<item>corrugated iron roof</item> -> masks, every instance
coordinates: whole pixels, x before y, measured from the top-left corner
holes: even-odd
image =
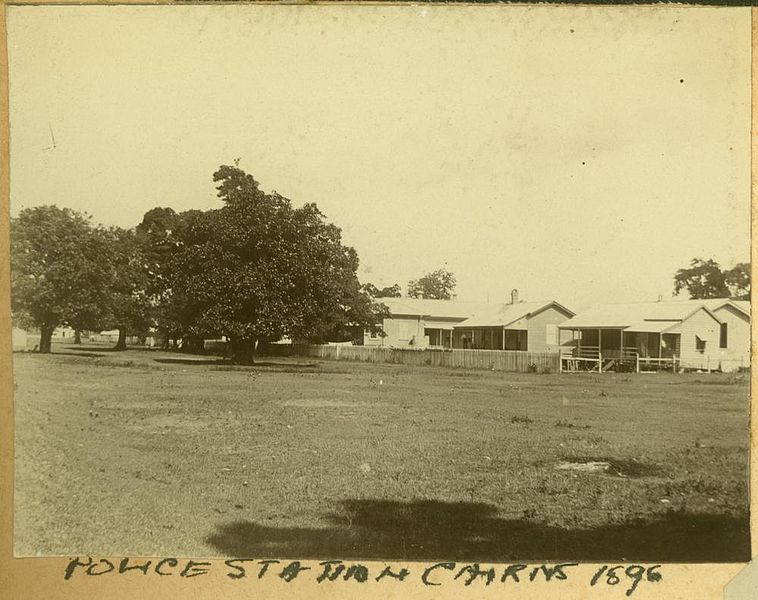
[[[455,326],[460,328],[469,327],[504,327],[532,314],[540,311],[552,305],[556,306],[560,309],[572,315],[573,312],[554,301],[540,301],[536,302],[524,302],[493,305],[486,310],[480,313],[476,313],[470,318]]]
[[[656,320],[644,321],[645,320],[631,323],[626,329],[626,331],[644,333],[661,333],[665,331],[681,324],[681,321],[677,320]]]
[[[442,300],[407,298],[376,298],[377,302],[385,304],[393,316],[421,316],[457,319],[467,319],[477,312],[484,310],[488,305],[486,303],[466,302],[454,300]]]
[[[736,305],[741,308],[749,314],[751,311],[751,302],[748,300],[730,300],[730,302]]]
[[[691,300],[687,301],[690,303],[701,303],[712,311],[715,311],[720,309],[726,305],[732,305],[749,317],[751,313],[750,301],[738,300],[734,300],[723,298],[713,299]]]
[[[625,303],[615,304],[601,304],[581,313],[561,324],[558,328],[565,329],[596,328],[622,328],[631,331],[647,331],[658,332],[673,326],[686,319],[702,307],[712,314],[709,308],[699,301],[695,302],[683,301],[665,301],[659,302]],[[654,323],[661,322],[660,326]]]

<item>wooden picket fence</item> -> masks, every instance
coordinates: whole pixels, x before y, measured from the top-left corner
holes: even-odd
[[[363,362],[401,364],[412,366],[431,366],[495,370],[500,371],[519,372],[558,373],[560,368],[560,353],[544,352],[540,353],[517,351],[455,349],[451,350],[431,349],[408,349],[342,345],[272,344],[264,344],[259,345],[258,353],[262,355],[275,356],[292,356]]]

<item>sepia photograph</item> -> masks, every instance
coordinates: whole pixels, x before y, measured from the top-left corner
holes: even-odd
[[[750,561],[751,175],[751,15],[750,8],[485,6],[475,10],[442,6],[226,5],[6,6],[10,145],[9,243],[13,397],[13,548],[15,556],[170,556],[421,561],[734,563]]]

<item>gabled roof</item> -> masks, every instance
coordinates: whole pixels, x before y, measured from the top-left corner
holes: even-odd
[[[530,317],[552,306],[566,314],[568,318],[574,315],[574,312],[554,301],[538,301],[536,302],[526,302],[492,305],[486,310],[475,314],[470,318],[455,326],[463,328],[468,327],[505,327],[521,319]]]
[[[716,320],[720,322],[710,309],[701,302],[693,303],[681,301],[671,301],[667,302],[653,302],[610,304],[601,304],[579,314],[559,326],[562,329],[607,328],[619,328],[632,331],[662,332],[681,323],[700,310],[704,310]]]
[[[453,300],[442,300],[407,298],[377,298],[376,302],[386,304],[392,316],[419,316],[454,319],[462,320],[468,318],[477,312],[485,309],[488,305],[484,303],[468,302]]]
[[[714,312],[726,306],[732,306],[749,318],[751,313],[750,301],[740,300],[734,300],[726,298],[720,298],[716,299],[689,300],[688,303],[700,303],[709,309]]]

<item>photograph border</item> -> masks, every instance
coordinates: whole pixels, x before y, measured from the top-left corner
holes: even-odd
[[[536,581],[527,584],[507,586],[476,581],[469,585],[448,578],[439,586],[423,584],[420,575],[435,563],[360,561],[374,575],[390,564],[395,572],[406,567],[412,574],[403,582],[386,578],[376,583],[373,578],[362,584],[356,581],[316,582],[315,576],[301,577],[287,583],[274,573],[258,579],[256,567],[243,579],[232,579],[223,559],[204,559],[200,557],[185,557],[210,566],[196,566],[197,576],[159,576],[152,572],[144,574],[139,571],[90,577],[78,570],[68,579],[63,578],[73,557],[13,559],[13,463],[14,459],[12,355],[10,341],[5,341],[0,353],[0,596],[17,599],[34,598],[226,598],[308,598],[324,595],[337,598],[480,598],[487,597],[540,598],[588,598],[625,597],[622,587],[590,586],[591,579],[601,565],[596,563],[585,563],[573,568],[567,581]],[[664,564],[660,571],[663,579],[654,584],[641,584],[634,594],[635,598],[722,598],[724,587],[746,566],[738,564]],[[0,339],[11,340],[9,234],[9,113],[8,48],[5,42],[0,50],[1,84],[0,107],[3,117],[0,132],[0,186],[1,190],[0,246]],[[755,240],[757,152],[756,129],[758,125],[758,8],[752,8],[752,41],[751,236]],[[40,3],[23,1],[0,4],[0,34],[7,43],[6,5],[40,5]],[[752,557],[756,555],[756,498],[750,493]],[[120,4],[172,4],[165,2],[45,2],[41,4],[111,5]],[[757,408],[751,400],[751,459],[756,447],[755,427]],[[487,9],[477,3],[454,3],[449,10]],[[341,4],[344,10],[361,10],[361,3],[323,2],[327,5]],[[755,490],[757,471],[751,460],[750,489]],[[124,557],[80,557],[96,561],[105,558],[117,565]],[[751,243],[752,270],[758,261],[756,245]],[[758,325],[751,321],[752,340],[756,339]],[[755,371],[751,368],[751,390],[758,380]],[[304,564],[317,569],[318,561],[304,560]],[[93,515],[97,515],[97,506],[92,506]],[[713,3],[703,3],[709,8],[714,9]],[[188,561],[179,559],[180,567]],[[393,2],[389,4],[419,4]]]

